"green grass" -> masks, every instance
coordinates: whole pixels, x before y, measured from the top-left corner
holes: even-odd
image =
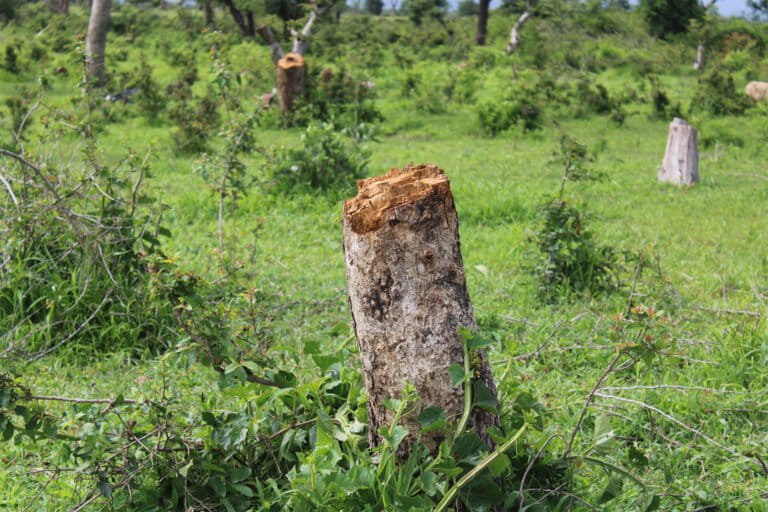
[[[662,275],[644,274],[634,301],[669,311],[669,324],[653,327],[670,336],[665,354],[609,379],[607,386],[672,385],[734,391],[729,395],[691,389],[630,389],[611,393],[645,402],[679,419],[687,428],[633,404],[600,399],[608,408],[589,408],[572,454],[588,454],[629,468],[653,490],[626,481],[619,497],[599,507],[612,510],[643,510],[652,494],[661,496],[661,510],[687,510],[712,505],[711,510],[763,510],[767,478],[756,462],[768,458],[768,329],[764,319],[768,297],[768,187],[768,148],[764,109],[737,118],[711,119],[699,116],[700,137],[723,130],[741,135],[744,147],[719,144],[701,150],[699,185],[685,189],[656,183],[667,134],[667,121],[650,120],[648,103],[630,103],[626,124],[620,127],[603,116],[559,120],[557,129],[548,115],[543,129],[526,135],[514,129],[494,138],[483,137],[472,105],[451,103],[444,115],[418,113],[411,99],[400,97],[399,71],[386,68],[371,73],[380,87],[378,105],[385,117],[379,142],[371,142],[370,176],[410,163],[433,162],[448,173],[459,213],[462,251],[469,290],[480,324],[500,340],[490,354],[505,414],[513,415],[517,397],[527,391],[545,407],[543,432],[529,436],[527,449],[534,454],[552,433],[551,452],[562,452],[593,386],[613,355],[617,341],[612,335],[615,316],[626,308],[628,288],[611,296],[577,298],[559,305],[545,305],[536,300],[536,281],[527,271],[539,206],[558,189],[562,172],[554,161],[561,129],[589,147],[597,157],[594,168],[607,176],[600,183],[568,183],[566,196],[584,212],[589,228],[602,243],[657,258]],[[285,364],[307,382],[321,373],[301,351],[307,342],[319,342],[327,353],[356,350],[348,310],[341,239],[341,200],[314,194],[276,196],[263,185],[254,187],[240,203],[236,220],[227,223],[227,236],[248,260],[248,282],[267,296],[265,324],[275,351],[295,354]],[[141,117],[126,117],[97,136],[106,162],[116,162],[129,146],[140,152],[152,148],[150,192],[171,207],[165,217],[173,236],[165,241],[165,250],[183,268],[211,275],[215,269],[216,200],[195,170],[196,157],[175,154],[168,122],[149,126]],[[174,394],[179,404],[194,404],[201,393],[214,393],[214,372],[198,362],[189,365],[185,355],[131,357],[120,350],[85,360],[67,349],[37,362],[7,362],[35,393],[69,396],[155,398],[162,392]],[[43,473],[26,474],[45,454],[45,448],[26,441],[16,445],[0,444],[0,509],[20,511],[47,481]],[[574,491],[597,503],[613,473],[596,463],[576,461]],[[81,499],[71,479],[55,480],[29,510],[68,510]],[[649,462],[635,463],[617,452],[589,450],[598,417],[608,419],[622,448],[631,447]],[[660,76],[674,103],[687,104],[696,79],[682,59]],[[258,128],[257,139],[264,146],[297,145],[301,129]],[[613,68],[596,76],[614,92],[637,85],[631,69]],[[76,91],[76,78],[54,79],[45,103],[62,107]],[[501,64],[480,82],[480,98],[502,88],[509,71]],[[34,70],[19,78],[0,71],[0,100],[17,92],[19,83],[33,84]],[[169,84],[181,70],[150,52],[150,62],[160,83]],[[141,52],[113,37],[110,48],[127,48],[129,58],[117,67],[127,71]],[[251,97],[271,88],[267,71],[247,92]],[[430,62],[428,73],[453,72],[456,62]],[[148,48],[173,32],[165,31],[143,37]],[[257,156],[247,159],[252,172],[260,176],[262,161]],[[257,48],[258,62],[268,65],[264,48]],[[360,363],[354,355],[345,363],[356,370]],[[728,310],[753,310],[759,317],[735,313]],[[667,52],[666,43],[643,50]],[[492,48],[500,49],[504,38],[497,34]],[[607,45],[622,45],[622,41],[606,37]],[[197,63],[208,78],[204,56]]]

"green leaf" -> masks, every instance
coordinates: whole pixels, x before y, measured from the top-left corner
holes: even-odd
[[[218,422],[216,418],[211,412],[207,411],[206,411],[202,413],[202,420],[206,423],[212,426],[216,427],[218,424]]]
[[[465,374],[463,366],[458,364],[453,364],[449,366],[448,371],[451,381],[451,387],[457,387],[463,383],[465,379]]]
[[[251,474],[251,469],[246,466],[241,466],[234,469],[230,474],[230,481],[235,482],[240,482],[247,479]]]
[[[254,496],[253,490],[249,487],[243,484],[236,483],[231,484],[231,488],[240,494],[249,498]]]
[[[180,468],[178,472],[182,477],[187,478],[189,470],[192,466],[193,465],[193,461],[189,461],[187,464]]]
[[[661,498],[657,495],[654,495],[647,507],[645,508],[644,512],[653,512],[657,510],[660,506],[661,502]]]
[[[400,444],[405,438],[408,434],[408,429],[400,425],[395,426],[389,439],[392,449],[396,451]]]
[[[496,412],[497,402],[495,395],[491,391],[483,381],[479,380],[475,380],[473,383],[473,405],[478,408],[492,412]]]
[[[600,415],[595,419],[594,438],[594,444],[597,449],[602,452],[609,452],[615,449],[618,443],[615,437],[615,432],[612,428],[610,418],[606,415]]]
[[[603,504],[614,499],[619,496],[620,496],[623,484],[622,480],[616,477],[612,477],[598,500],[598,504]]]
[[[322,372],[326,372],[335,364],[341,363],[341,358],[338,356],[334,356],[317,354],[313,354],[312,358],[315,363]]]
[[[307,341],[304,345],[303,354],[307,355],[321,354],[320,347],[320,343],[317,341]]]
[[[447,421],[445,412],[440,406],[432,406],[424,409],[418,416],[417,420],[421,428],[421,433],[426,433],[445,428]]]
[[[108,482],[104,481],[101,481],[97,483],[97,488],[99,492],[103,497],[108,498],[112,495],[112,488]]]
[[[492,462],[490,463],[488,467],[494,477],[498,477],[504,473],[509,469],[511,465],[511,461],[507,455],[502,453]]]

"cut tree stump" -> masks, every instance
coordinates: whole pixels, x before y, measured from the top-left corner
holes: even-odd
[[[406,382],[414,384],[419,400],[401,422],[410,432],[399,449],[400,455],[408,453],[418,432],[417,416],[427,407],[438,406],[445,411],[451,433],[462,416],[465,404],[463,386],[452,387],[448,369],[453,364],[464,365],[464,347],[459,328],[476,328],[473,312],[467,289],[460,248],[457,216],[448,178],[439,167],[427,164],[390,170],[386,175],[359,181],[357,197],[344,202],[344,248],[350,301],[354,327],[362,358],[364,378],[368,396],[369,436],[372,446],[380,444],[379,429],[392,423],[394,412],[384,406],[388,398],[400,399]],[[496,390],[486,356],[482,351],[473,351],[470,356],[475,379],[473,385],[487,393],[493,403],[496,399]],[[491,448],[493,443],[484,432],[490,426],[498,424],[497,412],[475,408],[469,418],[469,424]],[[420,435],[422,442],[433,451],[445,436],[445,431]]]
[[[665,154],[657,179],[662,182],[668,182],[680,185],[690,185],[699,182],[697,135],[697,130],[681,118],[675,118],[670,125]]]
[[[299,53],[288,53],[278,60],[276,68],[276,79],[280,111],[284,113],[292,111],[296,100],[304,94],[306,75],[306,69],[304,59]]]

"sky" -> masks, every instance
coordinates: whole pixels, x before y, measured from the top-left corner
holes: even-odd
[[[745,0],[718,0],[716,5],[720,14],[724,16],[735,16],[744,15],[748,17],[750,16],[751,12]],[[494,0],[491,5],[495,6],[501,3],[500,0]],[[454,5],[459,2],[457,0],[451,0],[451,4]],[[638,0],[630,0],[630,4],[636,4]]]

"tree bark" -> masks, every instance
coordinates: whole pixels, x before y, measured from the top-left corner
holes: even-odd
[[[98,85],[103,84],[105,73],[105,65],[104,65],[107,36],[111,6],[111,0],[92,0],[91,12],[90,15],[86,40],[86,76],[88,81]]]
[[[304,92],[306,75],[306,69],[304,60],[302,56],[293,52],[287,54],[278,61],[276,68],[276,78],[280,110],[283,113],[289,112],[293,110],[296,100],[303,96]]]
[[[406,382],[414,384],[419,400],[402,421],[410,433],[401,446],[401,456],[409,452],[419,430],[417,417],[426,407],[439,406],[444,410],[449,421],[456,422],[462,417],[465,403],[463,386],[452,387],[448,371],[449,366],[464,363],[464,344],[458,328],[476,328],[465,278],[460,248],[457,216],[448,179],[437,166],[427,164],[392,170],[384,176],[362,180],[358,185],[358,195],[344,204],[344,249],[353,325],[360,350],[367,393],[371,445],[379,445],[379,427],[391,425],[394,413],[384,406],[388,398],[399,398]],[[475,386],[482,381],[495,401],[496,390],[485,354],[477,350],[470,358],[476,378]],[[498,413],[474,408],[468,421],[491,448],[493,443],[485,433],[487,427],[498,424]],[[425,445],[434,450],[445,435],[439,431],[420,436]]]
[[[215,25],[215,18],[214,11],[212,3],[212,0],[203,0],[202,5],[206,26],[212,29]]]
[[[509,54],[513,53],[518,47],[520,43],[520,32],[527,21],[530,17],[530,12],[531,11],[527,10],[521,14],[521,15],[513,26],[510,33],[510,39],[508,44],[506,48],[506,53]]]
[[[702,40],[697,47],[696,59],[693,65],[693,70],[701,70],[704,68],[706,61],[706,47],[704,42]]]
[[[489,14],[489,10],[490,0],[479,0],[478,22],[477,27],[476,44],[480,46],[486,45],[487,41],[487,29]]]
[[[668,182],[680,185],[690,185],[699,182],[698,162],[697,130],[681,118],[675,118],[670,125],[665,154],[657,179],[662,182]]]
[[[255,28],[253,25],[253,17],[251,11],[242,12],[235,4],[233,0],[221,0],[228,9],[233,19],[240,29],[243,36],[246,37],[255,37]]]
[[[59,0],[59,11],[60,13],[65,15],[69,13],[69,0]]]

